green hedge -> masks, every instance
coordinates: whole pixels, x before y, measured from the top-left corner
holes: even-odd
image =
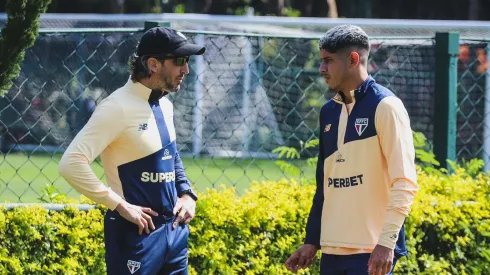
[[[277,182],[254,183],[245,195],[236,196],[233,189],[210,190],[201,196],[197,208],[197,216],[191,224],[190,257],[191,274],[288,274],[282,265],[292,251],[300,245],[315,188],[311,181],[302,183],[284,180]],[[490,274],[489,219],[490,215],[489,176],[457,167],[454,174],[448,175],[440,171],[426,172],[419,168],[419,183],[421,188],[407,223],[408,244],[411,254],[402,260],[397,268],[397,274]],[[86,212],[70,207],[61,212],[48,211],[40,207],[26,207],[8,211],[0,209],[0,274],[104,274],[103,218],[104,208],[98,208]],[[311,270],[306,270],[303,274],[318,274],[319,263],[318,259]]]
[[[449,176],[441,172],[430,173],[420,172],[418,178],[421,188],[417,196],[410,216],[407,221],[407,244],[410,254],[400,265],[400,274],[428,274],[481,275],[490,274],[490,175],[477,172],[483,167],[483,162],[478,159],[466,164],[464,168],[453,163],[454,173]]]

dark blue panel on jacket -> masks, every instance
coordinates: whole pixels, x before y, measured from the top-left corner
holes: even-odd
[[[169,215],[172,213],[177,199],[177,194],[175,186],[175,181],[174,158],[176,150],[175,141],[153,154],[138,160],[119,166],[118,170],[122,185],[125,199],[130,203],[140,206],[149,207],[160,214]]]
[[[340,114],[342,109],[342,105],[337,103],[333,100],[329,100],[322,108],[320,115],[321,116],[320,121],[321,122],[320,129],[320,134],[322,135],[323,143],[323,154],[324,159],[326,159],[338,150],[337,141],[338,137],[339,121]]]
[[[355,91],[360,94],[356,96],[356,102],[352,110],[348,120],[344,142],[346,143],[358,140],[369,138],[377,135],[375,123],[375,116],[377,107],[381,100],[388,96],[393,96],[393,93],[385,88],[373,82],[367,82],[371,84],[367,86],[365,91]],[[358,97],[361,100],[357,100]]]

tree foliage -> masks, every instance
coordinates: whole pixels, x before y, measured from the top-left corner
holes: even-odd
[[[4,95],[12,85],[12,79],[14,79],[20,74],[20,66],[24,59],[26,49],[34,45],[39,29],[39,18],[41,14],[45,12],[51,0],[7,0],[6,5],[6,11],[8,16],[8,20],[1,32],[0,43],[0,96]]]

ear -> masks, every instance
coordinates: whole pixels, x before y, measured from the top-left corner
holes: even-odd
[[[157,59],[153,58],[149,58],[147,61],[148,68],[152,73],[156,73],[158,71],[160,62]]]
[[[351,67],[357,67],[360,63],[360,57],[359,53],[354,51],[355,52],[351,52],[350,57],[350,63]]]

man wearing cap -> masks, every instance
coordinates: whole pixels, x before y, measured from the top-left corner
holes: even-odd
[[[164,96],[169,93],[178,91],[185,75],[189,73],[188,61],[191,55],[203,55],[205,48],[188,42],[184,35],[170,28],[157,27],[149,30],[143,35],[135,53],[130,60],[131,76],[127,83],[102,101],[84,127],[69,146],[60,161],[59,169],[60,173],[74,189],[99,204],[105,205],[108,209],[104,220],[105,232],[106,264],[108,274],[187,274],[187,252],[189,229],[187,225],[194,217],[197,197],[186,177],[182,162],[176,147],[176,135],[173,120],[173,104]],[[107,181],[107,186],[100,181],[90,168],[90,164],[100,154]]]

